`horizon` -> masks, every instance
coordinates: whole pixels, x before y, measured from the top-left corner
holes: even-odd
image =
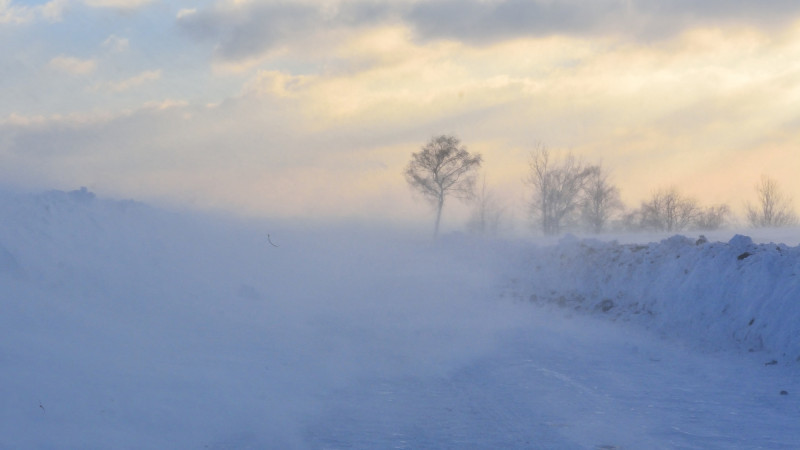
[[[284,234],[304,233],[338,236],[346,239],[359,236],[386,241],[435,242],[468,239],[478,242],[504,241],[509,242],[522,242],[539,246],[555,246],[576,241],[616,243],[626,245],[656,245],[676,236],[686,237],[692,240],[702,237],[711,242],[727,244],[737,236],[745,236],[757,244],[775,243],[792,247],[800,247],[800,224],[780,226],[763,226],[755,227],[741,223],[730,223],[712,230],[691,228],[669,231],[643,228],[633,229],[611,228],[599,233],[578,227],[568,228],[558,234],[546,235],[527,222],[519,226],[504,226],[496,233],[482,233],[469,230],[466,222],[450,222],[437,239],[432,237],[433,217],[428,221],[401,222],[385,220],[368,220],[361,218],[325,218],[259,216],[236,214],[223,209],[193,208],[184,205],[144,201],[140,199],[99,195],[85,187],[68,190],[53,189],[29,190],[0,185],[0,201],[17,200],[45,200],[46,204],[55,201],[56,211],[62,211],[64,202],[82,204],[84,213],[112,208],[132,206],[196,223],[204,222],[208,225],[247,229],[262,228],[266,244],[274,239],[279,242]]]

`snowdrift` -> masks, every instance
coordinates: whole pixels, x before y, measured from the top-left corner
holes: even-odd
[[[710,242],[703,237],[695,239],[677,235],[657,243],[624,244],[565,236],[557,245],[532,248],[517,290],[526,300],[604,316],[615,321],[634,322],[668,337],[707,349],[736,349],[751,352],[765,352],[781,364],[800,361],[800,248],[773,243],[754,243],[748,236],[736,235],[728,242]]]

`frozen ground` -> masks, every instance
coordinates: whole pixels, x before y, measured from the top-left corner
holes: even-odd
[[[569,237],[548,245],[519,241],[483,241],[465,236],[450,236],[434,245],[412,234],[353,226],[303,227],[277,223],[240,223],[193,215],[162,212],[137,203],[97,200],[88,192],[0,195],[0,448],[229,448],[698,448],[795,448],[800,439],[800,382],[798,374],[799,249],[767,243],[776,233],[748,238],[719,234],[698,245],[695,238],[618,237],[619,242],[583,241]]]

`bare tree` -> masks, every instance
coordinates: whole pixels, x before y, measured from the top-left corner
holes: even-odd
[[[642,203],[640,212],[641,228],[667,232],[680,231],[686,228],[693,223],[699,213],[700,209],[695,200],[681,195],[675,187],[655,192],[649,200]]]
[[[502,217],[504,213],[504,208],[492,191],[487,188],[486,181],[484,176],[482,182],[481,188],[477,193],[474,199],[474,208],[467,224],[468,231],[479,234],[495,236],[498,234]]]
[[[793,225],[798,223],[798,218],[791,206],[792,202],[791,198],[784,195],[781,191],[776,181],[766,175],[762,175],[760,181],[755,187],[758,201],[757,205],[746,204],[746,209],[747,219],[751,226],[756,227],[775,227]]]
[[[405,176],[409,184],[421,193],[436,209],[436,216],[434,236],[438,236],[441,215],[446,197],[451,196],[462,199],[468,199],[474,196],[475,175],[474,171],[478,169],[483,161],[480,154],[471,155],[455,136],[449,135],[434,136],[419,152],[412,153],[412,158],[405,171]]]
[[[726,225],[731,215],[730,208],[725,204],[721,204],[702,209],[700,210],[695,218],[693,228],[707,231],[720,229]]]
[[[538,227],[545,234],[551,235],[560,233],[563,227],[573,220],[580,206],[581,196],[589,176],[595,168],[585,164],[570,154],[558,162],[551,161],[549,152],[542,144],[538,144],[532,153],[529,164],[530,168],[529,174],[525,181],[531,188],[532,194],[529,206],[531,215]]]
[[[721,204],[705,208],[701,207],[693,198],[686,197],[679,193],[675,187],[655,191],[650,198],[642,203],[640,208],[623,213],[620,222],[622,228],[631,231],[651,230],[673,232],[687,229],[708,230],[716,230],[726,225],[731,215],[729,205]]]
[[[619,217],[618,226],[620,229],[628,231],[640,231],[642,227],[643,220],[642,219],[641,208],[639,208],[630,210],[628,209],[623,210]]]
[[[599,234],[603,231],[614,213],[622,210],[624,206],[621,200],[618,188],[610,183],[608,173],[603,170],[602,166],[598,165],[591,167],[588,171],[587,179],[584,188],[581,203],[581,218],[583,223],[591,232]]]

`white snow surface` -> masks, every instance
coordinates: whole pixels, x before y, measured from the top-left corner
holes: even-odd
[[[226,219],[193,213],[165,212],[136,202],[99,199],[86,190],[38,194],[0,193],[0,449],[407,448],[523,448],[608,449],[671,448],[798,448],[800,425],[800,248],[769,241],[776,236],[793,238],[798,230],[759,231],[756,240],[731,232],[718,232],[702,243],[696,235],[667,237],[623,236],[610,241],[567,236],[558,241],[488,240],[454,233],[435,242],[411,232],[355,224],[317,225]]]
[[[694,239],[678,235],[650,244],[623,244],[565,237],[555,246],[539,248],[531,255],[529,265],[532,269],[523,280],[530,294],[527,298],[535,302],[554,303],[568,309],[602,313],[614,320],[634,321],[661,334],[712,349],[735,348],[751,352],[764,351],[787,365],[800,360],[800,248],[770,242],[757,244],[749,237],[737,234],[727,242],[708,242],[705,237]]]

